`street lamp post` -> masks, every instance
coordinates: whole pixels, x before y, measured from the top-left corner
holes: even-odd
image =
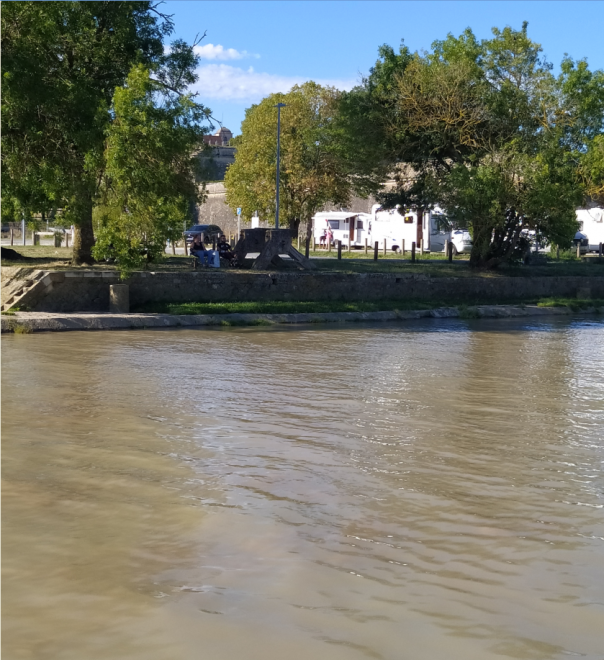
[[[277,152],[276,175],[276,205],[275,228],[279,230],[279,198],[280,176],[280,114],[281,108],[287,105],[283,103],[279,103],[273,107],[278,107],[278,115],[277,138]]]

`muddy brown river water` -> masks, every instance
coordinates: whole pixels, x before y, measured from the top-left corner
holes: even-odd
[[[604,658],[604,321],[577,319],[532,323],[516,321],[421,321],[404,325],[322,327],[280,330],[260,328],[47,334],[4,337],[2,343],[3,660],[451,660]]]

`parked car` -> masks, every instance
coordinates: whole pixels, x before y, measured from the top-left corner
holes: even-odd
[[[222,230],[219,226],[211,224],[199,224],[191,227],[184,232],[185,238],[188,246],[191,244],[196,236],[202,234],[203,241],[210,242],[218,240],[219,236],[223,234]]]
[[[464,229],[453,230],[451,234],[452,249],[454,255],[465,253],[470,253],[472,248],[472,240],[469,231]]]

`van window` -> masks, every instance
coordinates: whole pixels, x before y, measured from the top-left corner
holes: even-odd
[[[329,220],[329,226],[333,229],[339,229],[339,220]]]
[[[357,229],[363,229],[363,221],[361,220],[357,220],[357,224],[356,225]]]
[[[432,213],[432,218],[433,226],[437,232],[448,232],[454,229],[451,222],[442,214],[436,213]]]

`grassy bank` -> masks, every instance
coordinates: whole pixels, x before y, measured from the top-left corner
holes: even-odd
[[[574,311],[590,308],[604,308],[604,300],[549,298],[534,298],[536,299],[474,300],[470,307],[467,301],[444,300],[436,301],[414,300],[388,300],[373,302],[289,302],[285,301],[263,302],[201,303],[186,303],[176,304],[167,302],[144,305],[133,309],[133,312],[159,313],[192,315],[197,314],[207,314],[211,315],[237,313],[274,314],[309,313],[394,311],[423,310],[445,307],[456,307],[465,310],[472,306],[483,305],[524,305],[531,304],[543,307],[568,307]]]
[[[374,261],[371,253],[366,258],[363,251],[344,253],[342,260],[338,260],[335,252],[318,251],[310,254],[319,272],[348,273],[374,273],[421,274],[433,277],[487,277],[582,276],[604,275],[604,263],[593,262],[587,263],[565,254],[563,258],[547,260],[544,264],[532,266],[505,266],[493,271],[476,270],[470,267],[466,257],[458,257],[450,264],[441,253],[419,256],[415,263],[411,263],[409,255],[380,255],[378,260]],[[116,271],[115,264],[99,263],[90,266],[75,267],[71,264],[72,248],[57,248],[49,246],[14,246],[25,259],[14,261],[2,261],[2,266],[60,271],[71,270]],[[179,272],[192,270],[192,258],[182,255],[168,256],[162,263],[150,265],[149,270],[157,272]],[[252,260],[247,260],[243,269],[230,269],[225,272],[244,272],[251,266]]]

